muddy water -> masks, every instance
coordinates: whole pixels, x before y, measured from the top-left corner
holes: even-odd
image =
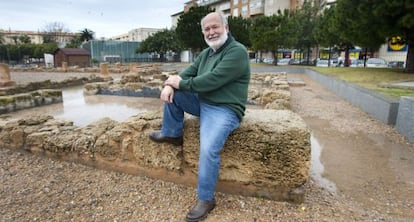
[[[324,176],[325,172],[325,167],[321,160],[322,148],[319,141],[318,140],[314,135],[311,135],[311,162],[310,175],[315,182],[320,186],[328,190],[333,193],[336,193],[337,188],[335,183],[328,179]]]
[[[363,133],[355,134],[348,134],[341,132],[337,132],[324,121],[316,118],[306,118],[306,121],[312,129],[314,138],[318,138],[320,149],[322,150],[320,159],[323,164],[324,170],[320,173],[322,181],[318,175],[312,175],[315,181],[329,190],[343,193],[360,202],[368,206],[380,209],[387,209],[390,205],[400,202],[404,205],[408,206],[413,204],[414,196],[414,164],[412,152],[404,146],[388,141],[386,137],[382,135],[368,135]],[[313,146],[312,152],[316,151]]]
[[[105,117],[108,117],[119,122],[121,122],[134,115],[148,111],[161,110],[162,104],[159,99],[152,98],[130,97],[123,97],[103,95],[99,95],[83,96],[83,87],[74,87],[62,89],[63,103],[48,105],[49,106],[38,107],[7,114],[7,116],[17,117],[40,114],[48,114],[60,119],[63,119],[73,121],[74,125],[79,126],[84,126]]]

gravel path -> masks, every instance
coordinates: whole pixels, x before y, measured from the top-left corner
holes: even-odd
[[[1,181],[0,198],[0,221],[183,221],[188,210],[193,204],[196,197],[194,188],[144,177],[97,169],[75,163],[63,162],[23,152],[0,149],[0,173]],[[380,188],[381,192],[373,193],[370,186],[360,186],[357,193],[346,190],[346,183],[341,184],[339,179],[334,181],[340,189],[334,192],[322,186],[314,177],[305,185],[306,195],[305,202],[301,204],[286,203],[257,198],[218,193],[216,197],[218,205],[205,221],[414,221],[414,212],[409,213],[414,207],[414,199],[403,195],[386,195],[389,191],[393,194],[396,189],[407,196],[414,194],[414,184],[408,184],[402,180],[390,186],[386,180],[376,184],[376,188],[387,187],[386,191]],[[323,132],[324,125],[315,124],[317,117],[345,134],[352,130],[373,131],[377,135],[384,135],[389,140],[402,146],[406,151],[405,159],[414,162],[413,144],[408,143],[390,127],[374,120],[354,107],[342,101],[319,85],[304,76],[299,76],[307,82],[307,87],[292,87],[292,109],[303,117],[318,135],[332,136],[331,132]],[[67,78],[68,74],[37,74],[40,78],[35,78],[26,73],[12,73],[12,79],[18,83],[42,78],[49,79]],[[372,205],[357,198],[360,193],[366,193],[367,198],[371,199]],[[406,168],[396,169],[396,171],[405,171],[408,175],[414,172],[409,163]],[[336,167],[325,169],[335,175]],[[388,198],[388,204],[381,205],[384,198]],[[337,118],[339,114],[343,118]]]

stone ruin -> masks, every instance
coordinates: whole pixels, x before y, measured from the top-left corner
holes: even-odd
[[[16,85],[15,81],[11,81],[10,71],[8,65],[0,63],[0,114],[11,112],[18,110],[23,109],[60,102],[62,101],[62,94],[60,90],[38,89],[30,91],[25,91],[18,93],[21,87]]]
[[[0,63],[0,87],[11,87],[15,85],[16,85],[14,81],[11,81],[10,72],[9,68],[7,64]]]
[[[0,114],[3,114],[20,110],[56,103],[60,103],[63,101],[61,89],[66,87],[85,84],[91,82],[101,82],[111,80],[113,79],[109,76],[100,76],[92,75],[88,77],[78,78],[70,78],[60,82],[47,80],[40,82],[33,82],[26,84],[17,85],[15,82],[10,80],[10,71],[7,64],[0,64]]]
[[[134,116],[123,122],[117,122],[107,117],[84,127],[75,127],[71,121],[55,119],[50,116],[35,116],[25,119],[11,120],[0,120],[0,147],[19,150],[27,150],[31,152],[69,161],[74,161],[100,168],[115,170],[138,175],[142,175],[192,186],[196,185],[199,145],[199,125],[198,118],[186,116],[183,147],[177,147],[167,144],[152,143],[148,138],[149,133],[160,128],[162,121],[162,112],[148,112]],[[304,199],[304,192],[302,188],[308,179],[311,158],[310,131],[301,117],[290,110],[290,96],[286,73],[264,73],[252,75],[251,86],[249,90],[249,103],[256,107],[247,109],[245,118],[238,129],[229,138],[222,152],[222,161],[218,187],[218,191],[301,203]],[[169,75],[161,72],[157,67],[144,67],[124,75],[119,82],[99,83],[86,84],[85,88],[98,84],[100,88],[93,91],[98,93],[104,85],[108,90],[113,88],[118,90],[125,86],[131,90],[142,90],[134,83],[149,83],[155,88],[162,86],[154,84]]]
[[[86,84],[84,87],[84,95],[91,95],[100,94],[107,95],[128,96],[151,97],[159,97],[160,93],[162,89],[163,82],[169,77],[167,76],[171,74],[178,73],[176,71],[166,72],[162,72],[160,65],[144,64],[145,65],[130,64],[129,69],[131,70],[127,73],[122,75],[120,79],[118,80],[102,82],[97,82]]]

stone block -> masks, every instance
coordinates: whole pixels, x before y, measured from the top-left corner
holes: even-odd
[[[109,66],[108,68],[108,63],[107,63],[103,62],[105,63],[100,63],[100,74],[103,76],[108,76],[109,74],[109,70],[108,72]]]
[[[279,195],[287,195],[282,193],[291,191],[302,186],[308,180],[311,154],[310,137],[310,132],[305,123],[298,115],[288,110],[264,110],[255,109],[247,111],[244,120],[238,129],[231,134],[222,152],[222,161],[220,175],[220,181],[233,182],[239,184],[255,186],[255,195],[264,196],[274,199],[278,199]],[[184,160],[195,174],[197,171],[199,148],[199,127],[197,118],[191,118],[185,123],[184,143],[183,150]]]
[[[199,123],[198,118],[186,116],[183,147],[154,143],[148,138],[148,134],[154,130],[160,129],[162,120],[162,112],[150,112],[131,117],[121,123],[105,118],[100,120],[85,127],[77,128],[69,121],[55,119],[49,116],[40,116],[30,117],[16,121],[2,122],[0,126],[1,148],[25,149],[38,153],[67,160],[82,162],[90,165],[138,174],[142,174],[159,179],[167,178],[171,181],[194,186],[196,180],[199,150]],[[245,118],[240,127],[231,134],[221,153],[222,159],[218,190],[226,192],[264,197],[277,200],[303,200],[303,192],[298,192],[303,184],[307,182],[310,162],[310,133],[304,121],[296,114],[287,110],[263,110],[255,109],[247,111]]]
[[[7,64],[0,63],[0,87],[12,87],[16,85],[17,84],[13,81],[11,81],[11,79],[9,67]]]

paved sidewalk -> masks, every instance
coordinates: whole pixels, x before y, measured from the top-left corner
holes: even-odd
[[[389,84],[389,86],[399,88],[404,88],[413,89],[414,91],[414,81],[404,81],[406,82],[401,82]]]

